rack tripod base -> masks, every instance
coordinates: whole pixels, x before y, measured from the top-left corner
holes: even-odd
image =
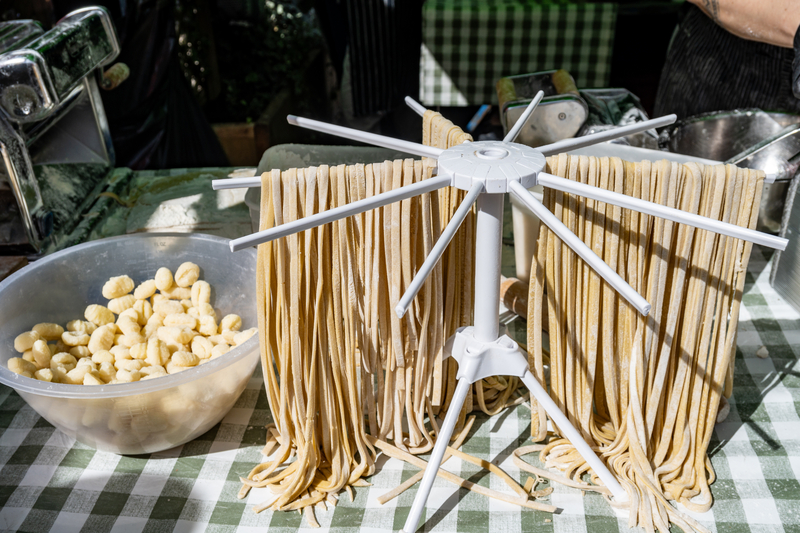
[[[440,430],[432,453],[402,532],[411,533],[416,531],[421,515],[440,466],[446,449],[449,444],[460,412],[473,383],[488,377],[501,375],[519,377],[559,429],[560,434],[569,440],[611,492],[615,500],[621,502],[628,499],[627,494],[612,474],[562,412],[529,369],[527,354],[507,335],[503,334],[490,341],[482,340],[476,337],[476,327],[461,327],[448,341],[445,347],[444,356],[452,356],[459,364],[457,387]]]

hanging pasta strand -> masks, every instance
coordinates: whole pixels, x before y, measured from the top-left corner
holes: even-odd
[[[653,305],[649,317],[642,317],[564,247],[546,227],[542,225],[532,263],[528,321],[528,341],[532,372],[544,384],[541,346],[542,302],[548,303],[550,352],[550,394],[597,450],[629,494],[630,526],[641,526],[647,531],[668,531],[671,523],[685,531],[706,531],[699,523],[675,509],[675,501],[698,513],[711,508],[714,473],[706,453],[722,395],[730,393],[737,326],[745,274],[752,244],[564,193],[545,190],[545,205]],[[729,166],[682,165],[666,162],[629,164],[616,159],[558,156],[547,159],[547,172],[743,227],[754,228],[765,174]],[[533,469],[520,456],[537,450],[541,461],[564,472],[566,483],[589,491],[579,477],[590,469],[565,438],[553,438],[545,444],[519,448],[514,461],[527,472]],[[535,404],[532,413],[532,435],[536,441],[546,440],[545,419]]]
[[[267,429],[265,452],[271,459],[255,467],[243,482],[240,498],[252,488],[269,488],[277,497],[256,506],[255,510],[302,510],[310,524],[317,524],[313,506],[319,503],[335,505],[338,492],[364,483],[363,477],[373,474],[378,442],[384,452],[399,457],[430,452],[438,432],[437,416],[444,417],[455,391],[457,364],[444,356],[444,343],[458,328],[472,323],[475,225],[475,212],[470,213],[401,320],[393,310],[464,198],[465,192],[447,187],[263,244],[258,247],[258,306],[262,359],[268,402],[275,421]],[[266,229],[428,179],[436,168],[435,161],[407,159],[362,165],[318,166],[262,174],[261,229]],[[460,413],[453,442],[462,442],[468,430],[467,415],[474,407],[494,415],[510,404],[519,379],[496,377],[476,383]],[[426,144],[446,148],[472,139],[437,113],[427,112],[424,119],[423,136]],[[513,497],[521,505],[535,505],[524,498]]]

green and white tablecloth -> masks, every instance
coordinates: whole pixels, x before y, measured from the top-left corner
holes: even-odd
[[[498,103],[495,84],[502,77],[547,70],[566,69],[572,74],[579,88],[606,87],[609,79],[617,5],[612,3],[573,3],[562,0],[428,0],[423,6],[423,38],[420,69],[420,100],[425,105],[461,106],[472,104]]]
[[[268,527],[283,532],[309,528],[298,512],[254,513],[250,507],[271,496],[265,489],[253,491],[246,500],[238,500],[239,478],[263,459],[260,453],[265,438],[264,425],[271,420],[260,375],[256,375],[232,411],[207,434],[181,447],[149,456],[123,457],[95,451],[73,441],[44,421],[12,390],[0,386],[0,531],[59,532],[261,531]],[[715,532],[800,532],[800,362],[800,316],[776,295],[768,284],[768,264],[756,246],[750,264],[739,333],[735,388],[729,418],[717,426],[710,450],[718,478],[711,488],[716,501],[711,512],[695,517]],[[424,528],[429,531],[498,533],[523,531],[564,532],[627,531],[625,519],[617,517],[601,497],[556,485],[549,501],[564,510],[558,515],[530,511],[479,496],[437,479],[431,494]],[[415,493],[413,489],[383,507],[375,499],[417,471],[399,461],[382,457],[370,488],[355,488],[356,500],[352,504],[344,493],[336,509],[316,512],[322,527],[336,531],[352,530],[385,531],[401,529]],[[514,476],[520,476],[508,457],[529,435],[529,410],[523,405],[494,417],[479,417],[463,450],[498,463]],[[503,482],[472,465],[452,459],[445,467],[472,481],[503,491]],[[770,356],[761,360],[755,353],[764,344]]]

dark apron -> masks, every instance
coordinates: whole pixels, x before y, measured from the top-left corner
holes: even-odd
[[[771,111],[800,112],[800,101],[792,94],[792,62],[795,50],[742,39],[720,27],[694,5],[688,5],[672,39],[660,80],[655,106],[655,116],[672,113],[682,118],[706,112],[744,108],[758,108]]]

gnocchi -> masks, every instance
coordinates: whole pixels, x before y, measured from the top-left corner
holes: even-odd
[[[93,332],[88,342],[88,350],[92,355],[96,352],[109,350],[114,344],[115,336],[112,330],[107,326],[102,326]]]
[[[113,313],[118,315],[128,309],[133,307],[136,301],[135,297],[129,294],[110,300],[108,306],[108,307]]]
[[[21,334],[16,337],[14,341],[14,347],[17,352],[23,353],[31,349],[36,341],[41,339],[40,334],[34,331],[30,331]]]
[[[193,330],[197,328],[197,319],[185,313],[178,313],[167,315],[164,319],[164,325],[168,327],[174,326],[183,327]]]
[[[22,358],[15,357],[10,359],[8,363],[9,369],[13,372],[20,374],[26,375],[26,377],[30,377],[36,372],[37,368],[35,364]]]
[[[115,358],[115,360],[128,359],[133,358],[130,354],[130,349],[127,347],[119,345],[114,345],[109,351]]]
[[[65,351],[70,354],[79,359],[91,356],[91,353],[88,346],[74,346]],[[56,353],[62,353],[61,351]]]
[[[153,314],[153,309],[151,303],[147,300],[137,300],[132,309],[136,311],[138,315],[139,321],[140,326],[145,326]]]
[[[165,291],[161,291],[161,294],[168,299],[177,300],[190,300],[191,296],[191,289],[177,286],[174,286],[170,289]]]
[[[84,376],[82,384],[85,385],[104,385],[105,383],[100,375],[96,370],[91,372],[87,372]]]
[[[216,335],[217,329],[217,325],[214,316],[208,315],[204,315],[199,318],[199,325],[198,330],[201,335],[207,336],[211,336]]]
[[[126,383],[138,381],[141,379],[141,374],[138,370],[134,370],[130,371],[122,369],[116,372],[116,381],[119,383]]]
[[[185,344],[191,341],[193,337],[192,332],[189,328],[181,326],[163,326],[157,330],[156,334],[159,339],[169,344]]]
[[[180,314],[184,312],[184,308],[181,303],[176,301],[170,300],[164,300],[156,303],[153,308],[155,313],[159,315],[162,319],[169,315],[176,314]]]
[[[195,366],[199,363],[199,357],[193,353],[184,351],[178,351],[173,354],[171,359],[171,363],[175,365],[188,367]]]
[[[157,288],[156,282],[153,278],[153,280],[147,280],[141,283],[134,291],[134,297],[138,300],[145,300],[153,296],[156,292]]]
[[[173,277],[172,273],[167,267],[162,267],[157,270],[154,281],[156,286],[158,290],[163,291],[168,290],[172,287],[173,283]]]
[[[87,307],[84,313],[86,320],[98,326],[103,326],[110,323],[113,323],[115,319],[114,314],[111,310],[104,306],[96,304],[92,304]]]
[[[214,346],[211,353],[211,359],[214,359],[223,355],[229,351],[230,349],[229,345],[223,342]]]
[[[34,373],[34,377],[39,380],[43,381],[52,382],[54,377],[53,372],[50,368],[43,368],[45,369],[38,370]]]
[[[197,310],[201,316],[212,316],[216,321],[216,313],[214,309],[210,303],[201,303],[197,308]]]
[[[196,336],[191,343],[191,351],[201,359],[206,359],[210,358],[213,348],[213,344],[206,337],[200,336]]]
[[[138,343],[130,348],[129,352],[132,359],[141,360],[145,360],[147,356],[147,343]]]
[[[186,262],[181,264],[175,273],[174,280],[175,284],[183,288],[191,287],[199,278],[199,266],[191,262]]]
[[[97,327],[94,323],[88,321],[78,320],[74,320],[66,323],[66,328],[67,332],[80,333],[85,333],[90,335]]]
[[[156,337],[151,337],[148,341],[146,351],[146,361],[152,366],[163,366],[170,360],[171,354],[166,344]]]
[[[152,366],[143,367],[141,371],[139,372],[143,374],[142,380],[150,379],[167,375],[167,372],[165,368],[159,365],[150,365]]]
[[[14,348],[21,355],[8,360],[8,369],[25,377],[47,382],[80,385],[99,385],[134,382],[173,374],[208,362],[223,355],[255,334],[256,327],[242,331],[241,316],[229,314],[217,322],[217,312],[211,304],[213,290],[209,282],[199,279],[200,269],[195,263],[183,262],[174,273],[167,267],[159,268],[154,277],[136,285],[131,277],[124,275],[113,277],[105,282],[101,292],[108,301],[105,305],[91,304],[85,308],[82,319],[71,320],[64,325],[42,321],[14,338]]]
[[[198,280],[191,286],[191,299],[192,307],[199,308],[203,304],[210,304],[211,289],[210,285],[206,281]]]
[[[54,323],[38,323],[32,329],[32,331],[39,334],[40,338],[46,341],[55,341],[59,340],[64,331],[63,327]]]
[[[134,319],[129,315],[121,315],[117,322],[117,326],[124,335],[138,335],[141,331],[141,327],[138,322],[138,319]]]
[[[66,345],[71,346],[85,346],[89,344],[90,339],[90,335],[86,333],[81,332],[77,332],[67,331],[62,334],[62,340]]]
[[[32,347],[32,353],[34,361],[38,368],[44,368],[49,367],[52,356],[49,347],[44,340],[37,340]]]
[[[238,315],[234,314],[229,314],[224,317],[220,322],[219,329],[220,334],[227,330],[236,331],[240,330],[242,324],[242,320]]]
[[[69,371],[77,365],[77,359],[73,355],[66,353],[61,353],[54,355],[51,359],[51,369],[54,367],[61,367]]]
[[[91,360],[95,363],[99,364],[106,363],[115,363],[115,357],[110,351],[106,350],[101,350],[91,355]]]
[[[118,298],[128,294],[134,289],[134,282],[129,276],[125,275],[110,278],[104,285],[101,292],[102,292],[103,297],[110,300]]]

